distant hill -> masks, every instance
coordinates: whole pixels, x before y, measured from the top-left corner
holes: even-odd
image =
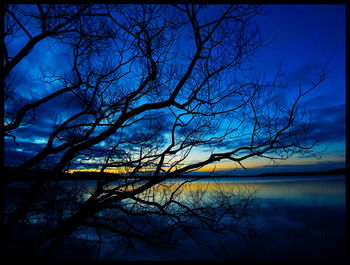
[[[332,169],[334,170],[323,171],[319,171],[301,172],[287,172],[269,173],[264,173],[258,175],[260,176],[296,176],[315,175],[345,175],[346,173],[346,169]]]
[[[116,180],[124,178],[123,174],[109,173],[81,172],[76,172],[72,174],[68,173],[56,173],[48,170],[36,169],[25,172],[16,168],[5,167],[2,176],[4,176],[7,182],[19,181],[46,180],[52,181],[57,180],[95,180],[99,179],[110,180]],[[248,177],[285,176],[302,176],[325,175],[346,175],[346,169],[332,169],[334,170],[322,171],[298,172],[291,172],[263,173],[256,175],[247,175],[243,176],[239,175],[199,175],[183,175],[177,177],[181,178],[213,178],[238,177],[243,178]],[[147,178],[146,176],[141,178]]]
[[[325,171],[312,171],[292,172],[271,172],[252,175],[221,175],[207,176],[207,178],[214,178],[237,177],[241,178],[250,177],[258,177],[277,176],[275,177],[284,176],[307,176],[328,175],[346,175],[346,171],[347,172],[345,168],[341,169],[336,169]],[[187,178],[194,177],[192,178],[199,177],[200,176],[190,175],[185,175],[181,177],[189,177]],[[206,177],[205,175],[201,175],[200,177]]]

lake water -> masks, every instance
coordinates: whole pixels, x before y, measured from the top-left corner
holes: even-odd
[[[325,260],[344,260],[346,256],[346,180],[344,175],[335,175],[331,176],[262,177],[217,178],[213,179],[202,179],[186,185],[187,191],[205,187],[209,192],[218,186],[223,190],[231,190],[236,192],[255,191],[250,207],[255,212],[249,222],[256,236],[250,240],[243,240],[239,236],[229,234],[224,236],[211,233],[205,234],[207,245],[201,245],[190,239],[181,240],[180,245],[181,249],[157,249],[139,242],[135,246],[142,252],[138,253],[131,249],[116,248],[113,244],[103,245],[99,257],[103,260],[228,260],[287,261],[308,260],[312,261]],[[62,259],[95,259],[96,247],[92,246],[87,247],[67,244],[55,258]],[[93,181],[83,181],[85,184],[75,184],[93,188]],[[178,184],[180,180],[167,182]],[[186,191],[181,195],[186,200]]]
[[[346,238],[345,185],[345,176],[299,176],[295,177],[262,177],[203,179],[191,184],[195,186],[206,184],[210,185],[217,184],[222,187],[229,188],[246,187],[253,188],[256,192],[252,206],[256,211],[253,224],[259,232],[253,242],[246,242],[234,236],[219,239],[212,235],[207,246],[198,245],[190,239],[181,243],[184,250],[161,250],[153,249],[145,245],[140,246],[143,250],[141,255],[131,251],[122,251],[116,252],[105,250],[105,259],[114,260],[239,260],[267,260],[271,261],[278,260],[343,260],[346,256]]]

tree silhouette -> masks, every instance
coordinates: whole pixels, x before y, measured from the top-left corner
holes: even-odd
[[[251,237],[251,231],[238,224],[250,218],[248,206],[255,192],[250,190],[237,192],[220,190],[210,191],[185,189],[187,182],[171,184],[165,181],[226,159],[242,167],[244,160],[254,157],[264,157],[272,160],[288,158],[296,153],[310,151],[314,143],[307,142],[305,137],[309,129],[308,116],[301,110],[300,99],[320,84],[325,78],[327,73],[325,68],[311,88],[303,89],[300,84],[298,95],[291,106],[281,103],[276,92],[280,84],[280,68],[271,81],[249,75],[251,57],[265,42],[253,21],[256,16],[263,13],[262,7],[254,5],[223,5],[219,6],[191,5],[39,5],[5,5],[4,44],[5,105],[4,136],[21,146],[19,129],[39,128],[42,120],[40,111],[52,103],[60,107],[50,121],[50,132],[34,152],[20,160],[6,176],[5,232],[9,256],[19,249],[33,258],[50,258],[65,241],[77,235],[77,230],[95,234],[100,245],[104,242],[106,232],[126,241],[132,246],[134,238],[159,247],[171,247],[185,235],[196,238],[192,228],[200,227],[214,231],[231,231],[245,238]],[[24,88],[34,96],[19,98],[25,93],[15,85],[21,73],[17,68],[33,52],[38,56],[44,56],[56,51],[65,61],[66,69],[56,70],[41,69],[39,81],[44,89],[35,92],[31,87]],[[93,186],[85,187],[79,182],[64,184],[64,173],[81,167],[93,169],[101,174],[112,169],[118,174],[113,180],[100,177]],[[208,157],[199,161],[190,159],[195,150],[208,150]],[[10,181],[13,176],[27,178],[22,191]],[[49,49],[39,52],[34,48],[45,40],[53,44]],[[187,192],[187,201],[182,201],[181,192]],[[17,49],[18,42],[24,45]],[[48,171],[33,170],[40,168]]]

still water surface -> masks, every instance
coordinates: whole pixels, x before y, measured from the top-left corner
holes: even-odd
[[[222,260],[316,260],[344,260],[346,255],[345,240],[345,199],[345,176],[298,176],[296,177],[264,177],[203,179],[190,185],[197,185],[201,183],[216,183],[225,187],[243,185],[252,187],[257,190],[253,206],[258,211],[255,220],[255,226],[260,232],[256,239],[249,244],[245,243],[234,237],[228,236],[225,240],[217,241],[215,237],[210,239],[210,247],[198,246],[189,241],[182,243],[189,248],[183,251],[148,250],[146,256],[139,256],[135,254],[119,253],[109,256],[109,259],[148,259],[155,260],[159,259],[176,260],[180,259],[207,260],[217,259]]]
[[[137,246],[142,250],[142,255],[132,251],[117,250],[111,246],[104,246],[99,258],[107,260],[266,260],[270,261],[277,260],[343,260],[346,256],[346,249],[345,244],[346,240],[345,185],[345,176],[314,176],[280,177],[249,177],[204,179],[188,184],[187,189],[194,189],[205,185],[210,192],[210,187],[218,185],[224,189],[234,189],[243,190],[247,187],[256,191],[252,206],[255,211],[254,226],[259,232],[254,240],[250,242],[243,241],[235,236],[228,235],[224,238],[213,235],[209,237],[207,246],[198,245],[192,240],[184,240],[181,244],[182,250],[166,250],[154,249],[146,245]]]

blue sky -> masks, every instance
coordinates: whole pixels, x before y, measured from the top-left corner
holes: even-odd
[[[282,63],[286,78],[286,88],[282,95],[284,100],[294,100],[299,82],[307,87],[313,80],[323,64],[329,60],[328,66],[333,69],[326,80],[315,90],[304,99],[304,105],[307,110],[312,112],[314,131],[310,134],[310,138],[318,139],[319,143],[314,150],[320,150],[319,157],[296,156],[277,165],[268,164],[263,166],[258,165],[249,172],[243,172],[248,175],[252,172],[283,171],[324,170],[345,167],[345,126],[346,122],[345,109],[346,94],[345,73],[345,5],[267,5],[268,15],[257,19],[258,24],[266,35],[271,33],[272,43],[261,50],[256,60],[257,71],[265,71],[267,75],[270,69],[276,68],[282,60]],[[239,174],[243,170],[225,171],[232,172]]]
[[[305,90],[310,86],[312,81],[316,79],[323,65],[328,61],[328,67],[332,70],[326,80],[315,90],[303,99],[303,104],[306,110],[312,113],[312,133],[307,137],[319,140],[319,144],[315,147],[315,151],[319,151],[316,157],[297,155],[288,160],[280,162],[279,165],[273,165],[268,161],[260,159],[251,159],[244,164],[250,171],[236,170],[236,165],[226,161],[216,165],[217,169],[223,173],[244,174],[250,174],[269,171],[289,171],[324,170],[345,167],[345,60],[345,5],[266,5],[267,15],[256,18],[256,23],[260,28],[263,35],[268,37],[270,41],[269,45],[260,49],[254,58],[253,62],[256,68],[254,73],[264,75],[268,78],[274,74],[281,63],[285,79],[285,87],[280,89],[280,100],[286,102],[292,102],[297,95],[299,82]],[[51,52],[58,46],[53,46],[53,42],[45,40],[39,43],[25,59],[14,70],[21,77],[17,79],[19,94],[24,102],[28,98],[38,97],[46,92],[53,83],[43,85],[37,81],[39,66],[52,66],[52,73],[59,74],[65,66],[64,52],[61,48],[59,53]],[[56,108],[61,107],[64,102],[57,100],[44,105],[39,111],[41,116],[40,124],[29,129],[27,127],[19,128],[16,132],[20,146],[15,146],[10,138],[5,140],[5,160],[11,164],[14,158],[18,159],[34,153],[40,149],[53,125],[52,118]],[[25,38],[21,38],[9,48],[9,52],[14,51],[23,45]],[[206,158],[207,153],[203,150],[202,152],[194,152],[192,160]],[[40,56],[43,50],[47,50],[49,46],[53,47],[44,56]],[[56,114],[57,119],[64,118],[65,113]],[[74,106],[70,105],[68,112],[73,110]],[[202,170],[209,170],[213,167],[207,167]],[[34,149],[32,142],[37,143]],[[32,87],[29,92],[26,87]]]
[[[281,100],[291,103],[296,98],[299,83],[306,89],[311,86],[324,64],[328,63],[328,68],[332,69],[327,78],[319,87],[303,99],[303,104],[306,110],[312,113],[312,122],[313,130],[309,137],[311,139],[318,139],[319,143],[314,148],[316,156],[304,155],[297,155],[285,161],[278,161],[278,164],[274,164],[267,160],[261,159],[251,159],[243,164],[250,170],[244,170],[228,161],[216,164],[217,173],[228,174],[258,174],[263,172],[286,171],[310,171],[325,170],[345,167],[345,148],[346,144],[345,137],[346,118],[345,109],[346,94],[345,73],[345,5],[266,5],[267,14],[257,18],[256,22],[262,31],[263,35],[267,36],[270,41],[268,45],[259,50],[254,61],[257,74],[264,74],[267,78],[273,76],[280,64],[282,64],[282,70],[285,75],[285,88],[281,89]],[[212,169],[213,165],[201,169],[205,172]],[[205,153],[201,154],[205,157]]]

